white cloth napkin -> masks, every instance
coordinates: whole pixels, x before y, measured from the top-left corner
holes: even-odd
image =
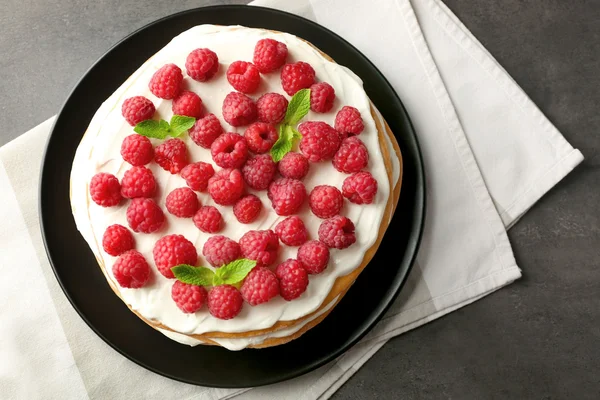
[[[318,370],[288,382],[254,389],[234,390],[202,388],[173,381],[150,372],[120,356],[93,333],[71,307],[53,275],[42,245],[37,213],[38,165],[53,120],[48,120],[0,149],[0,316],[0,398],[23,399],[82,399],[86,398],[137,399],[156,398],[201,399],[313,399],[329,397],[390,338],[439,317],[476,300],[520,277],[505,230],[583,159],[580,152],[572,148],[486,50],[439,0],[392,0],[373,2],[354,0],[260,0],[252,3],[282,9],[310,18],[341,35],[363,52],[386,76],[404,102],[419,137],[426,166],[428,196],[426,229],[418,259],[400,296],[381,322],[358,344],[336,360]]]

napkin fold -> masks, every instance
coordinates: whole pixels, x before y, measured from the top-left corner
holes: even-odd
[[[42,243],[37,213],[39,165],[31,160],[40,160],[52,123],[52,118],[0,149],[0,219],[0,321],[0,397],[20,399],[146,398],[213,399],[326,399],[391,338],[470,303],[516,280],[522,275],[515,262],[505,230],[584,158],[578,150],[573,149],[512,79],[440,0],[390,0],[373,2],[356,0],[259,0],[251,3],[296,13],[328,27],[358,48],[382,71],[404,102],[420,141],[425,164],[428,199],[425,232],[417,260],[400,295],[386,315],[364,339],[339,358],[313,372],[286,382],[253,389],[212,389],[180,383],[145,370],[118,354],[96,336],[70,306],[52,273]],[[16,264],[21,270],[17,277],[13,272]]]

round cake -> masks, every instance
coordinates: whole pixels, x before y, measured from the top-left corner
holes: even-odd
[[[171,339],[187,345],[219,345],[231,350],[275,346],[293,340],[322,321],[341,299],[376,252],[398,202],[402,175],[401,152],[389,127],[366,95],[360,78],[309,43],[290,34],[238,26],[199,25],[180,34],[148,60],[103,103],[94,116],[77,149],[71,172],[71,206],[77,226],[93,252],[111,288],[138,317]]]

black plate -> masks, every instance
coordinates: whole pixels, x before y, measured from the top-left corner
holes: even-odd
[[[56,121],[49,139],[42,167],[40,194],[41,228],[47,252],[59,283],[73,306],[90,327],[113,348],[131,360],[159,374],[188,383],[217,387],[247,387],[269,384],[292,378],[311,371],[340,355],[367,333],[390,306],[403,284],[417,252],[424,220],[424,175],[418,144],[409,119],[399,99],[387,81],[368,59],[343,39],[321,26],[300,17],[266,8],[239,6],[219,6],[191,10],[159,20],[135,32],[108,51],[83,77],[65,103]],[[377,254],[333,312],[321,323],[300,338],[286,345],[265,349],[234,352],[211,346],[188,347],[172,341],[148,326],[133,314],[110,289],[88,246],[77,230],[71,213],[69,197],[69,175],[76,148],[92,117],[103,101],[145,61],[178,34],[196,25],[205,23],[266,28],[288,32],[308,40],[324,51],[339,63],[347,66],[363,79],[366,91],[386,119],[397,138],[404,156],[404,180],[398,209]],[[397,260],[393,266],[384,260]]]

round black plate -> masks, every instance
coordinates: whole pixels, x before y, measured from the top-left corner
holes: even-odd
[[[219,6],[191,10],[162,19],[135,32],[107,52],[86,74],[72,92],[59,114],[48,142],[41,175],[40,204],[41,227],[47,252],[59,283],[73,306],[90,327],[113,348],[133,361],[159,374],[189,383],[217,387],[248,387],[268,384],[292,378],[311,371],[340,355],[367,333],[390,306],[406,278],[416,254],[422,231],[424,216],[424,176],[418,144],[409,119],[398,97],[381,73],[358,51],[343,39],[321,26],[300,17],[266,8],[239,6]],[[110,289],[90,249],[77,230],[71,213],[69,197],[69,176],[75,151],[92,117],[103,101],[144,62],[179,33],[200,24],[242,25],[278,30],[291,33],[310,41],[341,64],[347,66],[363,79],[365,90],[386,119],[397,138],[403,153],[404,178],[399,206],[379,251],[340,303],[325,320],[300,338],[285,345],[259,350],[251,349],[235,352],[212,346],[187,347],[170,340],[148,326],[133,314]]]

